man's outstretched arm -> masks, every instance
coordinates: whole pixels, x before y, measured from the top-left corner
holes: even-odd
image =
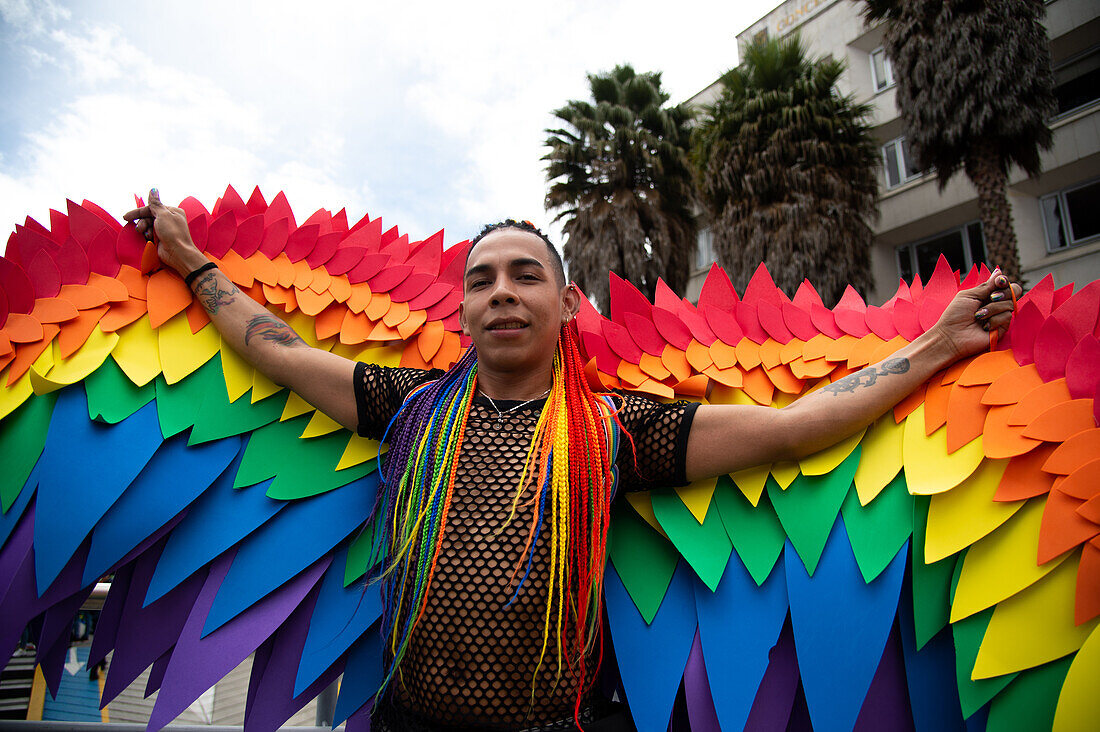
[[[292,389],[311,404],[353,432],[358,422],[353,391],[353,362],[320,349],[310,347],[283,321],[243,293],[218,268],[212,268],[196,276],[190,284],[191,290],[206,310],[215,326],[232,348],[259,371],[274,382]],[[136,221],[140,233],[156,231],[160,259],[183,277],[210,263],[192,242],[184,213],[180,209],[163,206],[155,190],[150,192],[149,205],[126,213],[124,219]]]
[[[933,328],[888,358],[803,397],[783,409],[734,405],[703,405],[697,410],[688,439],[686,465],[688,479],[695,480],[781,460],[797,459],[821,450],[863,429],[936,373],[959,359],[978,353],[989,345],[989,331],[1005,331],[1014,306],[1007,279],[997,271],[987,282],[958,294]],[[1019,295],[1019,285],[1010,286]]]

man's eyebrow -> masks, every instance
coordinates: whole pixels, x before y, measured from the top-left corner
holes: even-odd
[[[528,257],[512,259],[508,266],[514,268],[528,266],[534,266],[544,270],[547,268],[542,262],[537,259]],[[482,274],[491,270],[493,268],[488,264],[480,264],[469,267],[465,272],[464,279],[473,275]]]

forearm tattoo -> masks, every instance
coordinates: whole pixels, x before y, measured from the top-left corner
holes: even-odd
[[[905,358],[891,358],[882,362],[877,370],[873,367],[869,367],[823,387],[823,390],[838,394],[845,392],[853,392],[860,387],[869,387],[876,383],[879,377],[894,374],[904,374],[910,370],[910,361]]]
[[[250,319],[246,327],[245,336],[246,347],[252,339],[258,337],[277,345],[291,347],[307,345],[286,323],[271,315],[258,315]]]
[[[217,274],[217,270],[213,270],[198,279],[194,286],[195,293],[206,310],[212,315],[218,312],[221,307],[228,305],[235,301],[235,296],[241,291],[230,281],[229,290],[223,289],[219,286]]]

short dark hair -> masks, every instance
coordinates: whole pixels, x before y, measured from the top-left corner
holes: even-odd
[[[471,253],[478,242],[491,233],[505,229],[514,229],[534,234],[542,240],[551,256],[552,267],[559,286],[563,287],[567,284],[562,257],[548,237],[538,228],[528,221],[518,221],[510,218],[497,223],[485,225],[479,233],[473,238],[467,251],[466,262],[467,267]]]

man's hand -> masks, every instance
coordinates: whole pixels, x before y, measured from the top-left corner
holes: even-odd
[[[128,221],[133,221],[138,232],[148,240],[156,242],[158,255],[162,262],[173,269],[183,277],[207,261],[194,244],[191,238],[184,211],[176,207],[167,207],[161,201],[156,188],[149,191],[148,205],[128,212],[122,217]]]
[[[970,356],[989,348],[991,331],[1003,336],[1010,322],[1015,305],[1014,300],[1023,293],[1019,284],[1011,284],[998,268],[985,283],[958,293],[948,306],[932,330],[949,350],[948,358],[952,361]]]

